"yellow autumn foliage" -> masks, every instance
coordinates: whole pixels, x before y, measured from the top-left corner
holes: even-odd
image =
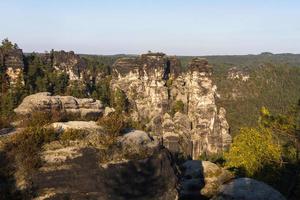
[[[277,165],[281,163],[281,157],[282,151],[280,146],[274,139],[270,130],[262,128],[259,129],[255,128],[242,128],[239,134],[235,137],[229,152],[225,153],[226,166],[230,168],[234,168],[243,169],[247,176],[251,176],[260,170],[266,165]]]

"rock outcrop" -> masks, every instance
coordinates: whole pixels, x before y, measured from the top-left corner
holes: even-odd
[[[110,151],[109,155],[103,151],[103,147],[99,148],[90,145],[90,141],[83,144],[78,141],[78,143],[70,143],[67,147],[54,142],[44,146],[41,156],[44,163],[32,180],[35,186],[37,196],[35,199],[89,199],[117,200],[134,199],[157,200],[169,200],[178,199],[178,193],[176,189],[178,179],[175,173],[174,165],[171,155],[166,149],[156,146],[149,155],[141,155],[141,158],[135,155],[132,159],[118,160],[112,160],[108,163],[103,163],[102,156],[115,157],[116,151]],[[152,142],[145,132],[138,131],[133,131],[120,138],[123,144],[130,145],[132,144],[141,146],[145,145],[145,149]]]
[[[229,69],[227,73],[227,79],[236,80],[240,80],[244,82],[248,81],[250,77],[249,69],[248,68],[238,69],[237,67],[233,67]]]
[[[190,160],[183,163],[182,168],[182,177],[180,181],[181,185],[180,192],[180,197],[183,199],[193,199],[210,198],[218,193],[218,191],[222,184],[235,177],[230,172],[220,167],[215,164],[208,161]]]
[[[9,85],[13,86],[17,84],[17,83],[24,84],[23,74],[24,70],[24,57],[23,53],[21,49],[17,49],[13,48],[14,49],[6,49],[0,50],[0,67],[3,67],[8,80],[7,81]]]
[[[140,130],[133,130],[125,134],[124,135],[121,139],[121,143],[124,148],[128,148],[137,150],[137,152],[141,149],[145,147],[148,148],[154,148],[158,146],[158,142],[156,141],[152,138],[145,132]]]
[[[255,200],[285,200],[285,197],[276,190],[274,189],[270,186],[262,182],[249,178],[238,178],[222,186],[221,187],[218,193],[212,200]]]
[[[50,125],[54,128],[55,131],[59,132],[63,132],[69,130],[80,130],[88,132],[99,132],[102,128],[94,121],[70,121],[66,122],[56,122]]]
[[[103,114],[104,108],[102,104],[99,100],[96,100],[88,98],[77,98],[70,96],[51,96],[51,94],[47,92],[41,92],[43,93],[38,93],[30,95],[23,99],[22,103],[14,110],[18,115],[29,115],[33,112],[39,111],[51,113],[53,111],[64,112],[67,114],[74,115],[84,119],[97,118]]]
[[[53,66],[55,70],[62,71],[66,72],[69,76],[70,81],[77,81],[81,80],[82,81],[87,75],[87,69],[86,62],[72,51],[68,52],[62,51],[54,51],[49,55]]]
[[[216,94],[216,87],[211,81],[212,68],[205,59],[194,59],[189,63],[187,72],[182,72],[179,60],[175,57],[169,57],[160,53],[155,54],[151,53],[135,58],[124,58],[117,60],[113,67],[113,77],[111,84],[113,89],[121,89],[126,95],[130,103],[132,116],[135,120],[146,124],[150,132],[155,136],[161,139],[164,145],[172,151],[178,152],[182,152],[196,160],[200,155],[205,154],[219,153],[228,148],[231,141],[231,137],[228,132],[229,127],[225,117],[225,109],[221,108],[218,109],[215,102]],[[183,106],[180,110],[173,109],[177,105]],[[175,113],[169,114],[172,109]]]

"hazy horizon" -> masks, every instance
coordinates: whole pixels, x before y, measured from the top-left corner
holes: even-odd
[[[0,17],[5,20],[0,21],[1,30],[0,35],[1,39],[7,38],[16,43],[26,52],[44,52],[52,49],[59,50],[73,51],[80,54],[110,55],[121,54],[141,54],[150,50],[154,52],[163,52],[170,55],[195,56],[210,55],[237,55],[258,54],[262,52],[283,53],[300,53],[300,25],[298,21],[300,17],[300,2],[295,0],[277,1],[266,0],[262,2],[257,0],[250,1],[224,0],[198,1],[194,0],[182,1],[176,0],[154,1],[144,1],[130,0],[125,2],[120,0],[102,1],[72,1],[68,0],[38,1],[30,0],[26,1],[16,0],[2,1]]]

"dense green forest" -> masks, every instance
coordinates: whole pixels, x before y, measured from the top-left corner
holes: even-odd
[[[231,132],[234,136],[238,131],[240,127],[248,126],[252,126],[256,124],[256,119],[259,114],[260,109],[264,106],[276,113],[286,113],[290,111],[294,105],[296,105],[300,96],[300,54],[281,54],[263,53],[258,55],[214,56],[204,56],[213,67],[213,72],[212,76],[214,83],[218,88],[217,92],[220,94],[220,98],[217,98],[217,104],[227,109],[227,117],[231,128]],[[247,81],[243,81],[240,79],[233,79],[229,78],[229,74],[232,68],[237,72],[241,72],[245,75],[249,75],[249,79]],[[193,57],[181,56],[180,59],[184,70],[187,64]]]

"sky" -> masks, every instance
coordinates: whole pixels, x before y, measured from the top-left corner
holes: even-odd
[[[0,0],[0,39],[7,38],[18,45],[25,52],[41,52],[54,50],[72,50],[77,53],[96,54],[140,54],[149,51],[166,53],[170,55],[219,55],[242,54],[257,54],[262,52],[285,53],[300,53],[300,0],[151,0],[37,0]]]

